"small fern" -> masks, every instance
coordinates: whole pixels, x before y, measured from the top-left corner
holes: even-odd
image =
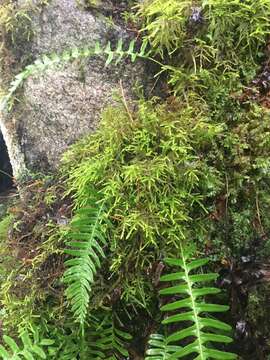
[[[119,39],[115,48],[113,50],[109,41],[106,46],[101,46],[99,42],[96,42],[94,47],[89,47],[79,48],[75,47],[72,49],[65,50],[62,54],[58,54],[54,53],[50,55],[44,55],[33,63],[25,67],[23,71],[16,75],[14,79],[11,83],[7,94],[1,100],[0,110],[4,109],[8,106],[9,111],[12,107],[14,95],[18,88],[22,86],[25,80],[31,76],[40,74],[44,72],[48,69],[80,58],[88,58],[94,56],[106,56],[105,66],[110,65],[113,61],[116,65],[123,59],[129,57],[133,63],[138,58],[149,58],[149,53],[146,52],[147,42],[143,42],[139,51],[135,51],[135,40],[131,41],[127,49],[124,49],[123,40]]]
[[[24,330],[20,335],[20,339],[22,344],[20,347],[10,336],[4,335],[3,338],[5,345],[0,345],[0,359],[7,360],[19,360],[23,359],[32,360],[43,359],[47,359],[47,356],[43,348],[51,345],[55,342],[50,339],[39,339],[38,333],[34,333],[33,340],[27,330]]]
[[[214,349],[211,343],[219,343],[226,344],[232,341],[231,337],[218,333],[231,330],[230,326],[223,322],[202,314],[209,313],[223,312],[228,310],[228,306],[208,303],[198,299],[205,296],[218,293],[221,291],[214,287],[197,287],[202,282],[207,282],[215,280],[218,275],[214,273],[200,274],[191,274],[191,272],[208,263],[208,259],[195,260],[189,263],[187,261],[187,257],[182,248],[181,250],[182,259],[166,259],[165,261],[168,265],[180,268],[180,271],[165,275],[159,279],[163,282],[172,281],[174,285],[160,290],[160,295],[182,296],[179,300],[172,302],[161,307],[161,311],[168,312],[174,311],[174,315],[169,316],[161,323],[165,325],[187,322],[192,322],[189,326],[176,331],[171,334],[167,337],[163,347],[161,342],[159,352],[155,349],[159,344],[150,340],[151,349],[148,350],[148,354],[155,354],[156,351],[159,357],[152,357],[152,360],[165,359],[181,359],[188,355],[193,354],[197,355],[195,360],[219,359],[223,360],[236,359],[236,354]],[[169,357],[166,352],[168,344],[190,339],[194,339],[187,345],[185,345]],[[176,310],[180,313],[175,314]]]
[[[64,274],[64,282],[67,286],[65,293],[72,306],[72,310],[77,322],[79,322],[83,328],[87,314],[89,299],[91,288],[97,269],[101,267],[100,259],[105,257],[102,246],[106,245],[106,242],[101,224],[104,219],[103,212],[103,205],[99,205],[93,200],[87,207],[78,210],[70,224],[71,228],[67,236],[69,240],[67,242],[68,247],[64,252],[73,257],[65,261],[66,270]]]
[[[145,359],[146,360],[169,360],[174,353],[180,351],[182,347],[175,345],[171,345],[168,340],[164,335],[158,334],[152,334],[148,342],[149,346],[149,348],[146,353],[147,355]]]
[[[122,359],[122,357],[128,358],[127,343],[133,338],[130,334],[116,327],[116,322],[113,317],[112,313],[108,313],[101,321],[96,322],[92,322],[94,329],[91,333],[91,338],[89,342],[90,346],[88,353],[91,359],[96,360],[100,359],[113,360],[117,360]]]
[[[62,345],[54,358],[58,360],[76,360],[79,358],[77,357],[81,355],[82,348],[80,345],[81,336],[77,333],[76,335],[71,329],[71,333],[67,335],[67,334],[63,335],[62,342],[61,340],[61,345]]]

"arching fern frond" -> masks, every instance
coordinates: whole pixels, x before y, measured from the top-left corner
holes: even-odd
[[[190,325],[174,332],[165,339],[169,344],[177,342],[178,344],[183,340],[187,341],[193,339],[190,344],[184,346],[179,350],[174,353],[171,359],[181,359],[191,354],[196,354],[195,360],[220,359],[225,360],[236,359],[236,354],[214,349],[212,344],[217,343],[225,344],[231,342],[232,338],[222,333],[232,330],[230,326],[205,314],[223,312],[228,310],[228,306],[216,304],[206,303],[203,299],[206,295],[217,294],[220,290],[214,287],[200,287],[201,283],[215,280],[218,275],[214,273],[198,274],[192,274],[193,271],[208,263],[207,259],[196,260],[189,262],[183,249],[181,249],[181,259],[166,259],[165,261],[168,265],[178,267],[179,271],[163,276],[159,279],[164,282],[173,282],[173,285],[160,291],[160,295],[178,296],[179,299],[163,306],[161,310],[165,312],[169,312],[173,311],[174,314],[167,317],[162,323],[167,325],[186,322],[190,322]],[[178,315],[175,311],[179,311]]]
[[[40,58],[36,60],[33,64],[27,65],[23,71],[16,75],[14,79],[10,84],[7,95],[1,98],[0,110],[2,110],[8,106],[9,110],[12,106],[14,95],[18,88],[22,86],[25,80],[31,76],[43,73],[48,69],[52,68],[60,64],[63,64],[81,58],[89,58],[93,56],[102,56],[106,57],[105,66],[107,66],[113,63],[118,64],[123,58],[130,58],[133,63],[138,58],[149,58],[149,52],[146,51],[148,43],[144,41],[138,52],[135,48],[135,40],[132,40],[129,44],[128,48],[124,49],[123,40],[119,39],[114,50],[113,50],[109,41],[106,46],[102,46],[99,42],[95,42],[95,46],[87,46],[80,48],[75,47],[72,49],[68,49],[59,54],[54,53],[50,55],[44,55]]]
[[[101,359],[112,360],[119,360],[124,358],[128,358],[129,354],[127,348],[129,341],[133,338],[130,334],[125,331],[119,329],[114,318],[113,314],[110,312],[109,314],[105,314],[104,318],[98,321],[91,322],[93,329],[90,334],[90,338],[88,342],[89,346],[88,354],[92,360],[97,360]]]
[[[47,349],[45,347],[52,345],[55,342],[51,339],[40,339],[36,332],[32,338],[27,330],[23,330],[19,336],[21,344],[22,345],[18,345],[10,336],[3,335],[3,340],[4,344],[0,346],[0,359],[7,360],[21,360],[25,359],[30,360],[47,359],[46,351],[43,351]]]
[[[172,355],[177,352],[181,350],[181,346],[173,345],[170,344],[168,340],[164,335],[158,334],[151,334],[148,343],[148,351],[147,349],[145,360],[167,360],[171,359]]]
[[[106,243],[102,224],[104,220],[104,207],[93,200],[89,205],[77,211],[70,225],[70,230],[67,236],[69,240],[66,243],[68,247],[65,251],[66,254],[71,255],[71,258],[64,262],[67,269],[64,274],[64,283],[68,285],[65,294],[72,305],[71,309],[77,322],[79,322],[83,329],[87,313],[89,301],[89,295],[91,290],[91,286],[94,281],[94,277],[98,269],[101,265],[100,259],[106,257],[102,248]]]

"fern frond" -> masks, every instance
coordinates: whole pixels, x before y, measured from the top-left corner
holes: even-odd
[[[86,207],[77,211],[70,225],[70,231],[67,235],[69,239],[65,253],[72,257],[64,262],[67,268],[64,274],[64,283],[68,285],[65,294],[72,305],[71,309],[77,322],[79,322],[83,328],[87,313],[89,301],[89,295],[91,290],[91,286],[94,281],[94,277],[98,269],[101,265],[100,259],[105,257],[102,246],[106,245],[103,229],[101,225],[104,218],[104,214],[103,205],[98,205],[95,201]]]
[[[26,329],[20,335],[20,340],[23,345],[18,345],[10,336],[4,335],[3,338],[4,345],[0,345],[0,359],[7,360],[20,360],[27,359],[27,360],[48,359],[43,347],[53,345],[54,341],[50,339],[42,339],[40,340],[38,336],[34,336],[34,340],[30,335]]]
[[[178,267],[180,271],[165,275],[159,279],[164,282],[172,281],[173,285],[160,291],[161,295],[175,295],[180,296],[179,300],[174,301],[161,307],[161,311],[169,312],[173,311],[174,315],[170,315],[162,322],[163,324],[180,323],[187,321],[191,323],[188,327],[176,331],[167,337],[167,343],[179,342],[191,338],[195,340],[174,353],[172,359],[181,359],[188,355],[193,354],[197,355],[196,360],[218,359],[227,360],[236,358],[236,354],[213,349],[212,344],[217,343],[227,344],[233,340],[228,336],[223,334],[224,331],[230,331],[231,327],[225,323],[211,317],[206,317],[205,313],[210,313],[223,312],[228,310],[228,306],[216,304],[207,303],[201,298],[207,295],[216,294],[221,290],[214,287],[203,287],[197,286],[204,282],[214,281],[218,275],[213,273],[201,274],[192,274],[193,271],[208,263],[208,259],[196,260],[189,262],[182,248],[181,250],[181,259],[166,259],[165,261],[168,265]],[[176,310],[180,310],[178,314],[175,314]]]
[[[113,315],[109,313],[100,321],[92,323],[93,329],[89,343],[90,344],[88,354],[94,360],[102,359],[111,360],[119,360],[123,358],[128,358],[129,355],[127,349],[128,342],[132,339],[131,335],[125,331],[119,329],[116,325]]]
[[[118,64],[123,58],[130,58],[133,63],[138,57],[143,58],[149,58],[150,53],[146,51],[148,43],[144,42],[138,51],[135,50],[135,40],[131,41],[127,49],[124,49],[123,40],[119,39],[114,50],[112,49],[109,41],[106,46],[103,46],[97,41],[94,46],[79,48],[75,47],[71,49],[64,50],[61,55],[54,53],[50,55],[44,55],[33,63],[25,67],[23,71],[16,75],[14,79],[11,83],[7,94],[1,99],[0,110],[4,110],[7,106],[9,111],[12,106],[14,94],[23,84],[25,80],[32,76],[42,74],[47,70],[56,66],[57,65],[67,63],[79,58],[88,58],[94,56],[106,56],[105,67],[113,63]]]
[[[169,360],[174,353],[181,350],[181,347],[176,345],[171,345],[168,340],[164,335],[158,334],[151,334],[148,343],[149,347],[147,351],[146,352],[146,356],[145,360]]]

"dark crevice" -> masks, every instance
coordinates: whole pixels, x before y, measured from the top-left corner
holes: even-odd
[[[14,188],[13,177],[13,173],[11,164],[7,149],[2,133],[0,131],[0,193],[10,190],[10,189]]]

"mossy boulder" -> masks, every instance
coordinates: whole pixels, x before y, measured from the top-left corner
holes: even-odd
[[[1,128],[8,148],[15,178],[26,170],[35,171],[41,171],[54,170],[57,166],[61,155],[67,146],[82,136],[95,130],[101,110],[107,105],[112,102],[114,90],[120,89],[120,81],[126,97],[130,97],[134,86],[137,80],[145,84],[145,66],[141,63],[137,62],[135,66],[127,61],[123,61],[116,66],[105,67],[103,59],[95,57],[90,60],[79,61],[47,71],[41,76],[30,77],[24,84],[22,91],[17,96],[19,100],[10,113],[2,114],[1,119]],[[97,41],[104,45],[109,41],[113,44],[121,37],[127,44],[131,36],[122,24],[114,22],[104,15],[102,9],[88,9],[72,0],[54,0],[47,4],[36,2],[27,12],[27,16],[31,18],[31,36],[18,44],[11,43],[10,47],[21,56],[14,59],[18,62],[22,61],[26,65],[43,54],[60,53],[67,49],[86,46],[94,46]],[[26,6],[24,2],[19,2],[18,12]]]

